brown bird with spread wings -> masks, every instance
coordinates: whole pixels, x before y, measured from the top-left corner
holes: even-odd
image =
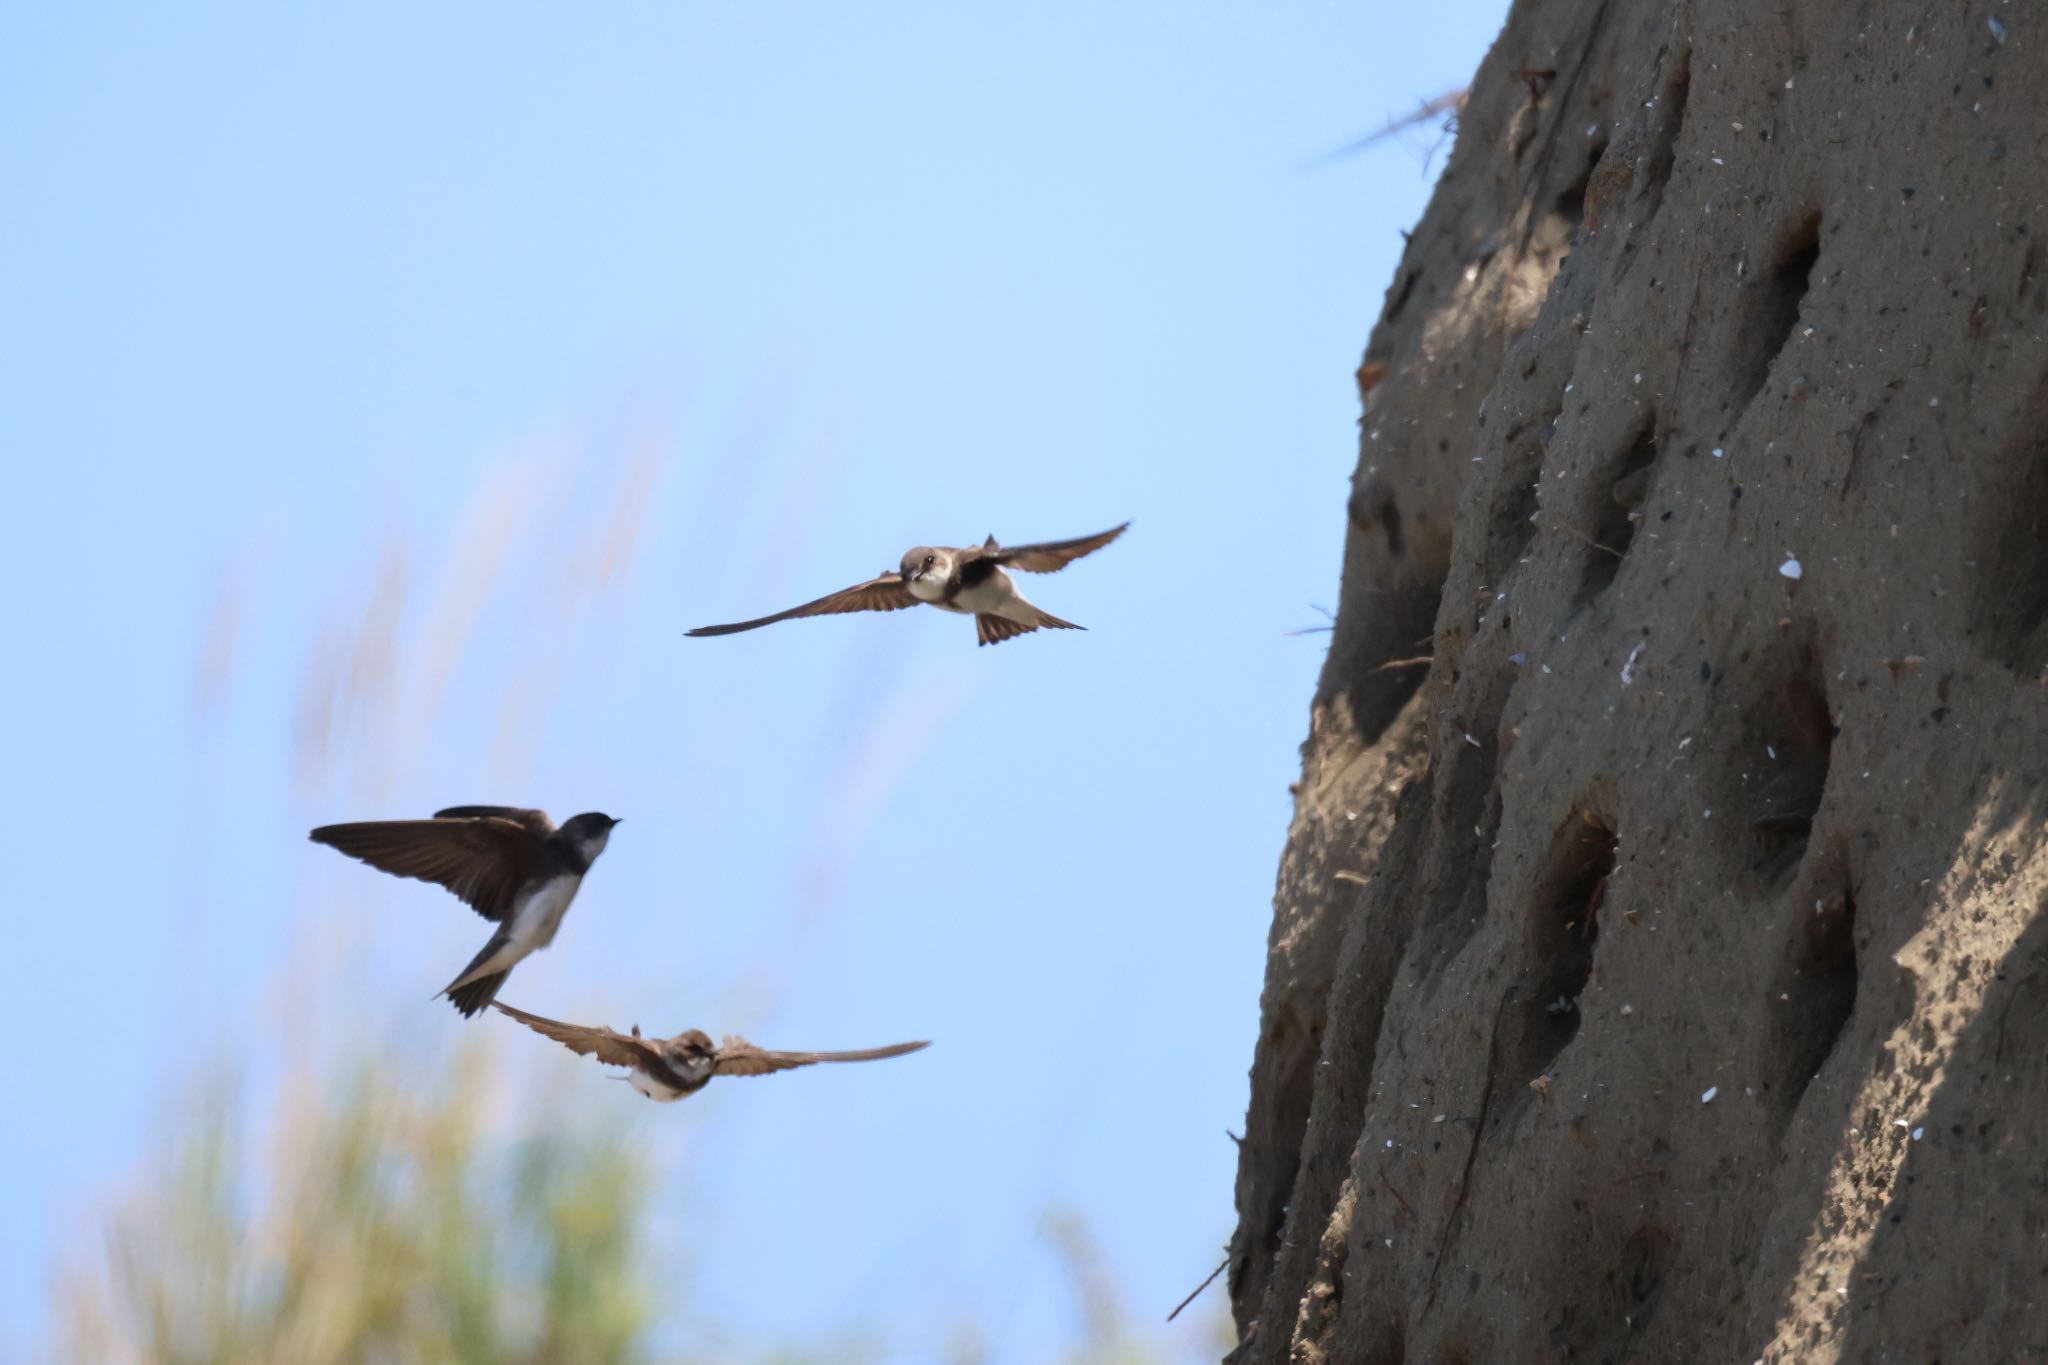
[[[975,615],[979,644],[990,645],[1042,628],[1085,629],[1043,611],[1025,599],[1005,569],[1050,574],[1115,540],[1129,526],[1128,522],[1102,533],[1077,539],[1010,547],[1000,547],[992,535],[978,548],[916,547],[904,554],[899,569],[795,608],[747,621],[691,629],[688,636],[703,637],[741,632],[793,618],[866,611],[895,611],[923,603],[956,613]]]
[[[691,1029],[667,1039],[642,1038],[637,1024],[629,1036],[608,1028],[575,1026],[534,1015],[495,1001],[493,1008],[581,1055],[592,1055],[604,1063],[630,1069],[625,1079],[640,1093],[659,1102],[675,1102],[701,1089],[715,1076],[757,1076],[814,1064],[869,1061],[899,1056],[928,1047],[927,1041],[908,1042],[875,1049],[826,1052],[767,1051],[733,1035],[716,1044],[702,1031]]]

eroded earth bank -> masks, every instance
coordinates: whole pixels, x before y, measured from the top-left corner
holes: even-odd
[[[2041,834],[2048,769],[2048,13],[2020,3],[1523,1],[1475,78],[1446,174],[1393,282],[1364,358],[1360,457],[1344,518],[1344,586],[1279,877],[1228,1281],[1246,1362],[2048,1359],[2048,865]]]

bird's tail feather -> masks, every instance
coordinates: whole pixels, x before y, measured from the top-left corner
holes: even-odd
[[[464,1017],[472,1017],[490,1004],[509,975],[509,970],[480,978],[465,985],[453,986],[443,992]]]
[[[976,616],[978,643],[984,645],[994,644],[1043,628],[1082,630],[1086,628],[1052,615],[1033,605],[1026,604],[1033,615],[1030,621],[1019,621],[1009,617],[984,614]]]
[[[494,973],[479,975],[480,969],[486,968],[505,945],[508,933],[502,928],[472,959],[463,970],[441,993],[449,998],[465,1017],[473,1016],[490,1004],[509,973],[510,965]]]

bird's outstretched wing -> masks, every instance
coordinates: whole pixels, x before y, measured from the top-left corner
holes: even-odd
[[[717,636],[745,631],[793,618],[864,611],[894,611],[918,604],[897,571],[888,571],[876,578],[791,609],[748,621],[696,628],[685,632],[690,637]]]
[[[718,1049],[715,1074],[731,1076],[756,1076],[818,1063],[858,1062],[890,1058],[916,1051],[928,1046],[928,1041],[909,1042],[873,1049],[846,1051],[801,1052],[773,1051],[760,1048],[739,1037],[727,1036]]]
[[[447,888],[489,921],[503,920],[534,868],[541,843],[529,825],[495,815],[483,817],[344,823],[312,829],[308,837],[393,875],[431,882]]]
[[[1051,573],[1059,571],[1075,560],[1107,545],[1120,536],[1131,525],[1128,521],[1107,531],[1091,536],[1061,541],[1006,547],[987,544],[972,551],[974,557],[990,560],[1004,567],[1035,573]]]
[[[500,1002],[492,1001],[494,1008],[542,1035],[561,1043],[580,1055],[594,1056],[605,1064],[632,1068],[651,1057],[659,1058],[659,1048],[655,1042],[635,1035],[625,1035],[604,1027],[590,1027],[567,1024],[531,1014]]]

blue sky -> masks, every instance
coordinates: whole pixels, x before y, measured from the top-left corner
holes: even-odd
[[[480,924],[438,890],[378,877],[304,841],[307,826],[483,800],[626,817],[555,946],[515,975],[505,999],[559,1017],[746,1032],[768,1046],[837,1047],[932,1037],[916,1059],[739,1084],[660,1111],[526,1035],[493,1037],[511,1084],[641,1132],[666,1165],[661,1226],[693,1259],[697,1301],[768,1340],[880,1325],[892,1358],[917,1359],[953,1321],[978,1322],[997,1361],[1044,1359],[1074,1330],[1072,1296],[1039,1228],[1049,1208],[1085,1218],[1137,1319],[1150,1324],[1213,1267],[1226,1235],[1272,886],[1321,638],[1287,636],[1333,605],[1357,409],[1350,371],[1442,154],[1426,131],[1322,168],[1311,161],[1465,79],[1492,38],[1502,5],[780,5],[667,3],[11,7],[1,22],[0,444],[8,468],[14,665],[0,674],[16,939],[0,962],[14,1116],[0,1134],[0,1340],[34,1337],[47,1271],[140,1165],[191,1080],[226,1057],[260,1070],[309,1017],[327,1046],[358,1036],[435,1050],[478,1028],[426,999],[475,950]],[[934,612],[803,622],[733,639],[684,640],[687,626],[757,615],[873,574],[913,543],[1076,536],[1132,518],[1123,541],[1028,591],[1088,629],[976,650],[968,623]]]

